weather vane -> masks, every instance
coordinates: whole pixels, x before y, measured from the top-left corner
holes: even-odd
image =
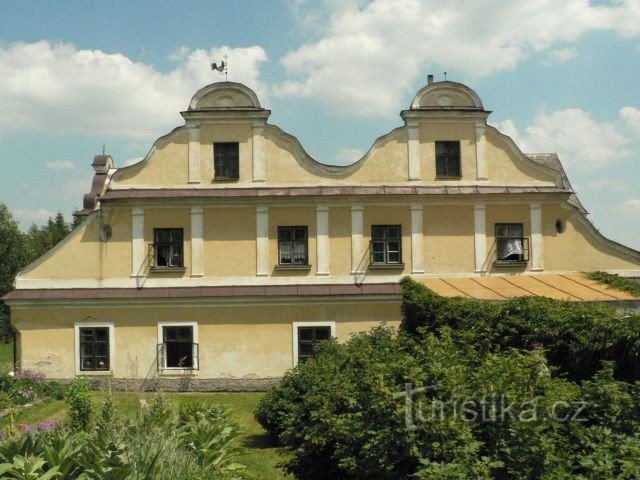
[[[228,57],[226,53],[223,58],[225,59],[220,63],[219,67],[215,61],[211,65],[212,70],[218,71],[220,74],[224,74],[225,76],[225,81],[228,81]]]

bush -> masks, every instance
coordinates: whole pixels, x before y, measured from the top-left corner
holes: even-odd
[[[88,431],[90,425],[93,406],[90,397],[90,383],[85,379],[75,378],[67,389],[65,399],[67,403],[71,430],[75,432]]]
[[[233,462],[237,451],[230,445],[237,434],[237,428],[223,409],[203,403],[186,405],[179,410],[159,394],[149,405],[142,400],[134,419],[120,416],[110,397],[104,403],[95,426],[85,431],[75,431],[63,425],[53,428],[49,425],[36,428],[29,428],[0,440],[0,477],[5,478],[23,478],[106,479],[221,480],[245,478],[243,466]]]
[[[455,341],[461,345],[472,345],[481,354],[510,348],[529,349],[537,345],[543,346],[550,365],[569,378],[578,381],[591,378],[601,367],[603,361],[613,361],[615,378],[626,381],[640,380],[640,315],[620,315],[606,305],[561,301],[537,297],[521,297],[501,303],[441,297],[408,277],[402,280],[403,292],[403,329],[415,336],[421,328],[437,334],[445,326],[452,329]]]
[[[617,343],[625,331],[633,338],[633,325],[613,325],[626,321],[606,308],[587,306],[583,308],[544,299],[500,304],[443,299],[406,280],[404,308],[406,333],[383,327],[353,337],[346,343],[324,342],[315,357],[289,371],[281,383],[263,397],[255,414],[258,421],[291,454],[282,466],[286,472],[303,479],[457,479],[541,480],[570,479],[616,480],[640,478],[640,404],[640,384],[620,381],[620,367],[628,360],[607,342]],[[546,349],[529,349],[536,341],[543,341]],[[596,319],[598,311],[606,315],[604,319]]]

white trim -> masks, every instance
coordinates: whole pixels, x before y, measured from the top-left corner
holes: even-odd
[[[198,323],[193,321],[157,321],[157,345],[163,343],[163,327],[181,327],[188,326],[192,327],[193,337],[192,342],[200,347],[198,332]],[[199,349],[198,354],[197,364],[195,368],[191,369],[187,369],[171,367],[166,367],[166,364],[161,366],[157,365],[158,375],[197,375],[200,367],[200,351]],[[158,361],[157,356],[156,358],[156,364]]]
[[[486,204],[474,204],[474,242],[475,264],[475,273],[482,273],[486,259],[487,254],[486,247]]]
[[[269,276],[269,239],[268,235],[269,219],[268,206],[258,206],[256,209],[256,276]]]
[[[192,207],[190,212],[191,216],[191,277],[204,277],[204,267],[203,250],[204,246],[203,239],[203,207]]]
[[[352,262],[351,273],[353,274],[358,273],[362,273],[363,270],[358,271],[358,268],[362,260],[363,250],[363,232],[364,224],[363,217],[364,207],[361,205],[351,205],[351,227],[352,231],[351,236],[351,258]]]
[[[190,125],[186,127],[189,135],[188,152],[188,184],[198,184],[201,182],[200,163],[200,150],[201,146],[200,141],[200,130],[199,125]]]
[[[477,180],[481,181],[485,181],[489,178],[486,159],[486,137],[485,133],[487,124],[478,122],[475,127],[476,141],[476,160]]]
[[[295,367],[298,363],[298,340],[297,329],[300,327],[330,327],[331,334],[331,338],[336,338],[336,325],[335,321],[320,321],[316,322],[310,321],[306,321],[304,322],[292,322],[292,366]]]
[[[410,206],[411,216],[411,250],[412,274],[420,274],[424,273],[424,242],[423,219],[423,215],[424,209],[422,204],[414,204]]]
[[[145,262],[144,241],[144,209],[140,208],[133,208],[131,212],[132,224],[132,277],[143,277],[144,275]]]
[[[530,258],[531,256],[531,271],[538,272],[542,272],[544,268],[543,241],[542,222],[542,206],[537,203],[531,203],[530,208],[531,236]]]
[[[115,345],[114,322],[108,321],[78,321],[74,323],[74,340],[75,362],[75,372],[76,376],[110,376],[114,374],[115,358]],[[80,328],[86,328],[104,327],[109,329],[109,371],[93,371],[81,370],[80,365]]]
[[[413,121],[407,123],[407,136],[408,158],[408,180],[412,181],[416,181],[421,179],[419,147],[419,131],[417,122]]]
[[[264,141],[263,132],[264,128],[263,124],[254,124],[252,127],[252,155],[253,177],[253,182],[264,182],[266,178],[264,155]]]
[[[321,276],[326,276],[330,274],[330,255],[329,232],[329,208],[325,205],[318,205],[316,208],[316,248],[317,260],[316,275]]]

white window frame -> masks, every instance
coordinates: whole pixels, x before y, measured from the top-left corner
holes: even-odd
[[[311,321],[309,322],[292,322],[292,334],[293,352],[292,363],[294,367],[298,364],[298,327],[330,327],[330,334],[331,338],[336,338],[336,325],[335,321],[321,321],[315,322]]]
[[[114,374],[115,358],[115,347],[114,322],[101,322],[95,321],[87,322],[81,321],[74,324],[74,338],[75,360],[75,372],[76,376],[111,376]],[[109,370],[81,370],[80,359],[80,328],[108,328],[109,334]]]
[[[178,367],[167,367],[166,364],[162,366],[158,365],[158,373],[161,375],[198,375],[200,367],[200,349],[198,329],[198,322],[188,321],[159,321],[157,324],[157,340],[156,347],[160,344],[164,343],[163,330],[164,327],[183,327],[188,326],[192,327],[193,335],[193,343],[198,345],[198,355],[196,368],[185,369]],[[156,357],[156,362],[159,362],[159,358]],[[158,355],[157,349],[155,354]]]

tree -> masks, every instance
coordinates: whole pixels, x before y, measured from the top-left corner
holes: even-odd
[[[47,224],[41,227],[32,224],[27,233],[31,260],[38,258],[50,250],[69,234],[72,230],[73,226],[67,223],[62,213],[58,212],[55,216],[48,219]]]
[[[17,223],[14,219],[11,213],[5,204],[0,203],[0,297],[13,290],[13,282],[18,271],[30,261],[30,254],[26,235],[21,232]],[[8,330],[8,309],[4,304],[0,304],[0,334],[5,334]]]

